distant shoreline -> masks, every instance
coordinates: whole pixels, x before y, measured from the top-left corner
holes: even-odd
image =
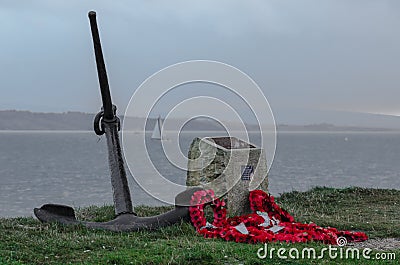
[[[8,110],[0,110],[0,131],[60,131],[64,132],[69,131],[77,131],[81,132],[92,131],[93,121],[95,114],[79,112],[51,113],[43,113],[26,111]],[[394,132],[400,130],[397,128],[364,127],[350,126],[345,126],[326,123],[321,123],[317,124],[300,125],[286,124],[277,124],[277,132],[353,132]],[[184,131],[215,131],[224,132],[224,128],[221,125],[206,119],[198,119],[185,124]],[[121,122],[128,120],[126,130],[140,132],[143,130],[139,126],[146,124],[146,131],[152,131],[156,120],[155,118],[149,118],[145,122],[145,118],[131,117],[126,117],[120,116]],[[169,128],[180,128],[182,125],[182,120],[171,120]],[[231,129],[239,131],[243,127],[238,124],[230,122],[225,122]],[[246,124],[247,131],[258,131],[259,126],[254,124]]]
[[[313,130],[276,130],[277,134],[327,134],[331,133],[336,134],[350,134],[354,133],[361,134],[371,134],[376,133],[395,134],[400,133],[400,130],[396,130],[391,130],[333,130],[329,131],[317,130],[311,131]],[[96,134],[91,130],[0,130],[0,134],[5,133],[35,133],[33,134],[40,133],[67,133],[65,134],[72,133],[70,134],[77,133],[91,133]],[[186,130],[179,133],[200,133],[198,132],[207,133],[207,132],[214,133],[222,133],[222,131],[207,131],[209,130],[194,131]],[[124,133],[143,134],[143,132],[139,131],[135,131],[129,130]],[[249,133],[258,133],[258,131],[246,131]],[[152,132],[148,130],[144,132],[147,134],[151,134]],[[172,133],[174,131],[168,131]]]

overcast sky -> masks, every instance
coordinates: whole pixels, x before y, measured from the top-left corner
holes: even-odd
[[[0,54],[1,86],[0,109],[13,109],[52,112],[74,111],[97,112],[100,106],[100,98],[87,12],[92,9],[97,11],[101,38],[114,102],[123,113],[133,92],[148,76],[165,67],[178,62],[197,59],[215,60],[230,64],[242,70],[254,79],[262,89],[279,121],[293,123],[329,121],[341,118],[340,114],[332,116],[331,111],[351,111],[400,115],[400,0],[287,0],[236,1],[231,0],[175,1],[152,0],[148,1],[64,1],[46,0],[26,1],[0,0]],[[198,92],[200,88],[186,86],[165,99],[159,111],[165,111],[179,100]],[[204,88],[204,94],[218,96],[241,105],[239,101],[226,91],[215,89],[211,85]]]

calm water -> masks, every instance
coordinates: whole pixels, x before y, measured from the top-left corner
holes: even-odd
[[[9,216],[32,215],[32,209],[46,203],[60,203],[77,207],[91,205],[113,204],[107,161],[106,139],[97,137],[91,132],[0,132],[0,216]],[[269,189],[273,195],[292,190],[306,190],[314,186],[328,186],[339,187],[356,186],[400,189],[400,133],[376,133],[339,132],[335,133],[278,133],[276,156],[269,175]],[[185,173],[170,165],[161,152],[152,152],[151,156],[157,167],[166,177],[178,183],[185,183]],[[134,204],[156,205],[161,204],[146,194],[129,178]],[[185,133],[181,135],[180,143],[183,153],[187,153],[190,142],[197,134]],[[148,141],[150,150],[162,150],[157,141]],[[212,135],[203,132],[203,136]],[[147,174],[144,169],[142,174]]]

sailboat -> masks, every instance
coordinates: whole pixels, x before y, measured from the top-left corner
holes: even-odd
[[[161,132],[162,124],[162,120],[160,116],[158,116],[158,117],[155,124],[151,138],[151,139],[160,140],[165,140],[162,137]]]

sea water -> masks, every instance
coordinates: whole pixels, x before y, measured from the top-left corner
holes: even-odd
[[[15,131],[2,131],[0,135],[0,216],[32,216],[32,209],[46,203],[58,203],[78,207],[97,205],[112,204],[112,196],[105,138],[96,136],[93,132]],[[269,175],[269,192],[274,195],[293,190],[303,191],[316,186],[343,187],[353,186],[400,189],[400,132],[279,132],[277,138],[277,145],[275,157]],[[146,133],[146,142],[149,155],[158,171],[168,179],[179,184],[185,184],[186,172],[173,166],[164,155],[160,141],[150,139],[151,133]],[[131,193],[134,204],[159,205],[163,204],[142,191],[128,171]],[[219,136],[221,132],[182,132],[180,136],[180,146],[182,153],[187,154],[192,138],[199,136]],[[145,176],[150,172],[144,168],[138,171]],[[138,151],[137,155],[139,160],[146,155]],[[132,134],[139,139],[143,139],[143,134]],[[257,145],[257,140],[251,142]]]

